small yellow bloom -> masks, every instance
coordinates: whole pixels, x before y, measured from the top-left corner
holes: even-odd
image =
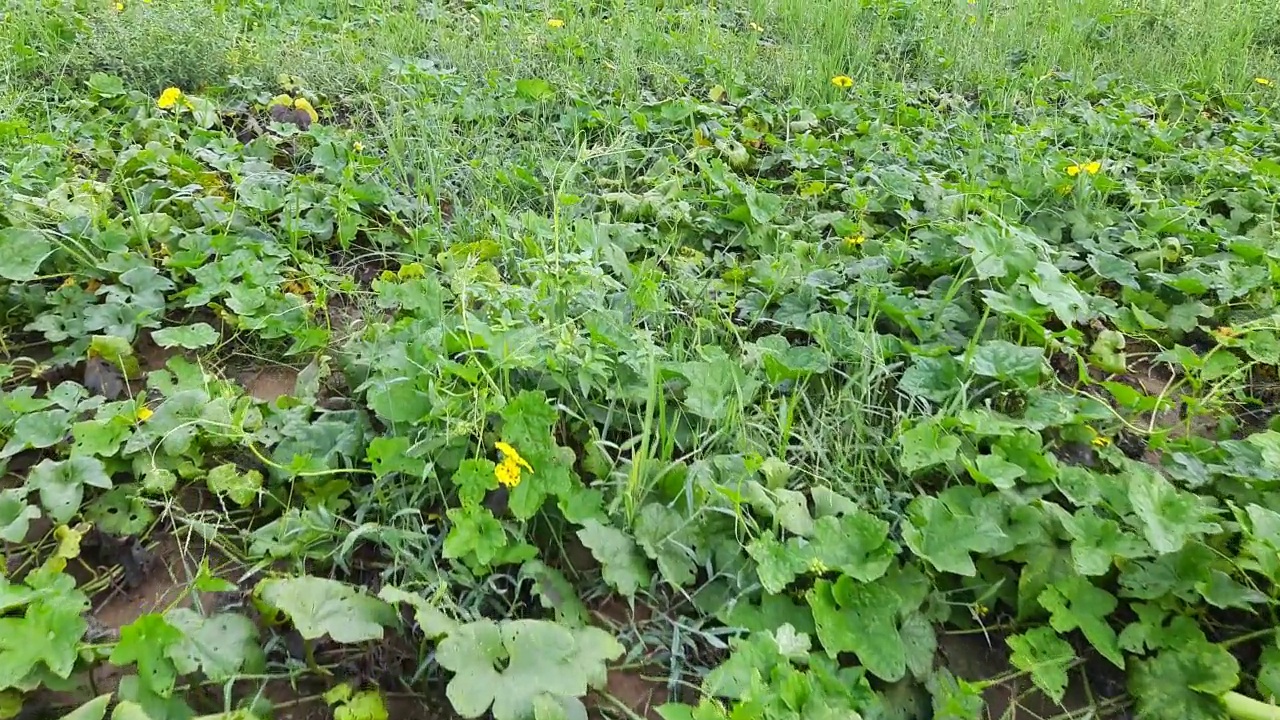
[[[310,118],[312,122],[318,122],[318,114],[309,101],[300,97],[295,99],[293,104],[295,109],[305,112]]]
[[[357,141],[353,143],[353,150],[356,152],[364,152],[364,146],[361,142]]]
[[[755,22],[749,22],[749,27],[753,32],[761,33],[765,30],[762,26]]]
[[[1069,176],[1074,177],[1078,176],[1082,172],[1091,175],[1097,175],[1101,168],[1101,163],[1098,161],[1091,161],[1084,164],[1074,164],[1066,168],[1066,172]]]
[[[1228,326],[1222,326],[1214,329],[1213,333],[1221,338],[1229,339],[1237,337],[1239,333],[1236,329]]]
[[[495,476],[500,484],[509,488],[514,488],[521,482],[521,467],[509,459],[503,461],[495,466]]]
[[[864,235],[859,234],[855,236],[851,236],[844,238],[845,245],[851,247],[857,247],[864,243],[866,239]]]
[[[1265,86],[1269,86],[1273,84],[1271,80],[1265,77],[1256,77],[1254,82],[1260,85]]]
[[[136,411],[136,417],[139,422],[145,422],[154,416],[154,412],[150,408],[143,406]]]
[[[831,78],[831,83],[841,89],[848,89],[853,85],[853,80],[849,76],[843,75],[838,75]]]
[[[162,91],[157,101],[157,106],[161,109],[167,110],[174,108],[183,95],[181,90],[175,87],[169,87]]]
[[[557,18],[548,19],[546,23],[548,27],[556,29],[562,28],[565,24],[564,20]]]
[[[527,469],[531,474],[535,471],[526,460],[509,444],[505,442],[499,441],[495,443],[495,448],[501,452],[503,456],[504,462],[511,462],[518,466]]]
[[[59,288],[69,288],[77,286],[77,283],[73,276],[68,276],[63,282]]]
[[[1111,440],[1105,436],[1097,435],[1092,439],[1091,443],[1094,447],[1101,448],[1107,447],[1111,444]]]
[[[119,12],[124,10],[124,4],[118,1],[115,5],[115,9]]]

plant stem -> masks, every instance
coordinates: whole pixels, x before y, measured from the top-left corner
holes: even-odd
[[[1236,720],[1280,720],[1280,707],[1256,700],[1233,691],[1229,691],[1221,696],[1228,716]]]

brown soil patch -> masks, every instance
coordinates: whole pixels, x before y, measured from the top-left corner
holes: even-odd
[[[254,398],[266,402],[272,402],[281,397],[294,394],[299,373],[296,369],[284,366],[262,368],[248,375],[244,381],[248,394]]]
[[[987,720],[1040,720],[1044,718],[1056,718],[1060,720],[1116,717],[1099,710],[1093,700],[1082,665],[1072,670],[1068,687],[1061,703],[1054,703],[1034,686],[1028,677],[1024,676],[988,687],[983,693]],[[939,651],[946,667],[956,676],[970,682],[994,678],[1010,672],[1009,654],[1001,633],[993,631],[989,633],[941,634],[938,639]]]

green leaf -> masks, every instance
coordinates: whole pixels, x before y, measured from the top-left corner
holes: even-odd
[[[226,463],[210,469],[206,478],[207,486],[210,491],[220,495],[225,495],[241,507],[248,507],[257,497],[263,483],[262,474],[256,470],[249,470],[242,473],[234,463]]]
[[[1001,456],[984,454],[978,456],[972,460],[964,459],[965,466],[975,482],[992,485],[1001,490],[1007,490],[1015,487],[1019,478],[1026,474],[1026,470],[1016,463],[1010,462]]]
[[[903,539],[913,553],[940,571],[970,577],[976,575],[976,568],[970,555],[975,552],[986,553],[1006,536],[998,526],[985,527],[972,515],[958,514],[938,497],[918,496],[907,507],[909,522],[902,527]]]
[[[751,403],[760,385],[758,381],[751,379],[739,361],[729,357],[721,350],[715,350],[706,361],[686,362],[679,365],[679,372],[690,382],[685,391],[684,405],[692,413],[710,421],[721,421],[730,415],[733,408],[744,407]]]
[[[84,512],[85,517],[100,529],[108,533],[120,536],[139,535],[155,520],[155,513],[147,503],[137,496],[137,490],[134,486],[125,485],[116,487],[89,503]]]
[[[1129,499],[1135,515],[1141,522],[1140,528],[1153,549],[1162,554],[1179,551],[1190,539],[1221,532],[1221,525],[1205,521],[1213,517],[1214,512],[1200,496],[1176,488],[1159,472],[1145,463],[1133,461],[1126,464]]]
[[[348,644],[382,639],[383,627],[395,624],[397,616],[393,608],[383,601],[365,594],[348,585],[332,579],[309,576],[288,578],[273,578],[261,581],[254,592],[262,601],[286,614],[304,639],[312,640],[328,635],[335,642]]]
[[[1090,359],[1096,366],[1109,373],[1124,373],[1128,371],[1125,353],[1123,351],[1126,344],[1125,336],[1121,333],[1113,330],[1103,330],[1094,341],[1090,348]]]
[[[544,693],[559,698],[575,698],[586,694],[590,687],[602,687],[607,677],[606,662],[621,656],[623,649],[609,634],[597,628],[585,627],[573,631],[551,622],[534,620],[515,620],[497,624],[486,620],[462,626],[441,641],[436,652],[437,662],[455,674],[445,691],[455,710],[465,718],[479,717],[492,707],[493,720],[522,720],[532,715],[537,697]]]
[[[1039,604],[1051,613],[1050,624],[1059,634],[1079,629],[1099,653],[1118,667],[1123,669],[1125,665],[1116,634],[1107,621],[1118,605],[1116,598],[1110,593],[1095,586],[1083,577],[1075,576],[1053,583],[1038,596]]]
[[[928,399],[940,403],[944,402],[961,388],[961,366],[955,359],[949,356],[936,357],[918,356],[912,359],[912,363],[903,374],[898,385],[899,389],[911,395]]]
[[[747,543],[746,550],[748,554],[756,563],[756,570],[762,586],[768,593],[779,594],[798,576],[808,568],[808,564],[802,553],[796,552],[795,548],[778,541],[772,532],[767,532]]]
[[[664,580],[674,587],[681,587],[690,584],[694,579],[696,567],[690,552],[689,522],[669,506],[651,502],[641,509],[634,522],[633,531],[636,542],[649,558],[655,561]]]
[[[1055,703],[1061,703],[1069,681],[1068,670],[1075,657],[1072,647],[1050,628],[1039,627],[1022,634],[1007,636],[1006,641],[1012,653],[1009,661],[1017,668],[1029,673],[1034,683]]]
[[[899,465],[903,471],[910,473],[944,463],[955,458],[961,444],[959,438],[945,432],[935,419],[921,423],[901,434],[898,439],[901,450]]]
[[[132,623],[121,628],[119,641],[112,651],[109,660],[112,664],[122,667],[130,663],[136,663],[140,680],[153,692],[162,697],[168,697],[172,691],[177,674],[174,664],[167,656],[170,647],[180,642],[183,638],[182,632],[171,625],[159,614],[149,613],[142,616]]]
[[[85,485],[106,489],[111,487],[112,483],[102,462],[94,457],[75,457],[62,461],[46,459],[31,469],[27,482],[30,487],[38,491],[42,505],[54,522],[64,524],[71,520],[79,509],[83,499]]]
[[[235,613],[220,613],[206,618],[187,608],[178,608],[165,613],[165,619],[182,633],[182,639],[166,648],[166,652],[180,675],[202,671],[209,680],[220,683],[232,679],[247,667],[260,667],[263,663],[263,653],[257,638],[257,628],[249,618]]]
[[[577,533],[578,537],[602,566],[604,580],[611,586],[627,597],[633,597],[640,586],[649,584],[651,575],[644,558],[636,544],[629,536],[621,531],[589,519]]]
[[[13,426],[12,435],[0,453],[0,457],[10,457],[25,449],[38,449],[51,447],[66,439],[73,415],[67,411],[59,409],[51,409],[27,414],[19,418]]]
[[[532,100],[544,100],[554,95],[554,91],[548,81],[540,78],[528,78],[515,81],[515,91],[517,95]]]
[[[507,545],[508,539],[502,526],[486,507],[475,505],[465,505],[459,508],[451,508],[446,513],[452,525],[444,543],[443,557],[451,559],[472,557],[481,567],[488,567],[498,559],[501,552]]]
[[[40,517],[41,513],[38,508],[27,503],[26,499],[27,491],[22,488],[11,488],[0,491],[0,540],[12,543],[21,543],[27,535],[31,521]]]
[[[1023,388],[1029,388],[1037,383],[1046,366],[1043,348],[1021,346],[1001,340],[985,342],[975,350],[972,359],[972,367],[975,374],[1013,383]]]
[[[151,336],[157,345],[163,348],[178,347],[194,350],[214,345],[219,339],[218,332],[207,323],[200,322],[191,325],[173,326],[151,332]]]
[[[810,547],[813,557],[825,567],[831,568],[862,582],[871,582],[883,576],[898,553],[899,547],[888,539],[890,524],[863,510],[857,509],[841,517],[828,516],[816,520]]]
[[[62,720],[101,720],[104,716],[112,698],[112,693],[106,693],[95,698],[81,705],[69,713],[63,716]]]
[[[1162,650],[1154,659],[1138,661],[1130,676],[1129,689],[1135,700],[1138,717],[1147,720],[1221,720],[1227,716],[1219,696],[1237,686],[1239,667],[1237,661],[1227,650],[1216,644],[1200,641]]]
[[[970,258],[979,279],[1004,278],[1013,273],[1028,272],[1035,264],[1034,244],[1027,242],[1027,234],[1006,231],[991,225],[974,222],[969,224],[954,240],[957,244],[970,250]]]
[[[411,440],[406,436],[379,436],[370,441],[367,451],[367,458],[375,475],[380,478],[392,473],[399,473],[410,478],[420,478],[426,473],[426,462],[423,458],[410,456]]]
[[[817,581],[808,596],[813,613],[817,634],[828,655],[834,659],[842,652],[853,652],[867,670],[882,680],[894,683],[906,674],[906,652],[896,619],[901,600],[897,594],[882,582],[859,583],[844,575],[833,584],[824,580]]]
[[[383,586],[377,597],[391,604],[408,603],[415,611],[415,621],[419,628],[428,639],[435,640],[445,636],[458,627],[458,622],[420,595],[402,590],[393,586]]]
[[[334,709],[334,720],[388,720],[389,716],[381,693],[375,690],[365,690],[357,693]]]
[[[1091,317],[1087,302],[1078,289],[1054,266],[1047,262],[1041,261],[1034,267],[1034,275],[1027,280],[1028,289],[1036,302],[1051,309],[1064,324],[1071,325],[1083,323]]]
[[[464,505],[478,505],[482,503],[489,492],[498,488],[499,484],[495,474],[495,462],[482,458],[465,459],[452,476],[452,481],[457,488],[460,502]]]
[[[11,227],[0,229],[0,277],[16,282],[28,282],[37,278],[41,264],[54,251],[54,245],[39,230]]]
[[[115,76],[105,74],[105,73],[98,72],[91,75],[86,83],[90,89],[97,97],[104,98],[118,97],[126,93],[124,85],[121,79]]]
[[[81,614],[89,607],[88,599],[74,588],[74,580],[59,574],[59,579],[48,590],[58,595],[45,595],[40,602],[31,603],[21,618],[11,617],[0,618],[0,687],[15,687],[42,663],[55,677],[66,678],[71,675],[78,657],[78,645],[88,627]]]

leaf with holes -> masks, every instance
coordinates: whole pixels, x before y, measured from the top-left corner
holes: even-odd
[[[250,619],[242,615],[231,613],[220,613],[207,618],[187,608],[177,608],[166,613],[165,619],[182,633],[181,640],[167,647],[165,651],[180,675],[201,671],[209,680],[220,683],[231,679],[245,671],[255,671],[263,665],[264,661],[256,627]]]
[[[178,347],[192,350],[199,349],[213,345],[218,341],[218,333],[213,327],[206,323],[201,322],[190,325],[172,326],[154,331],[151,336],[157,345],[163,348]]]
[[[171,625],[159,614],[144,614],[134,622],[121,628],[119,641],[113,649],[109,659],[112,664],[121,667],[133,662],[137,665],[140,681],[160,697],[170,697],[177,675],[177,671],[173,662],[167,655],[170,648],[183,640],[183,634],[179,629]]]

